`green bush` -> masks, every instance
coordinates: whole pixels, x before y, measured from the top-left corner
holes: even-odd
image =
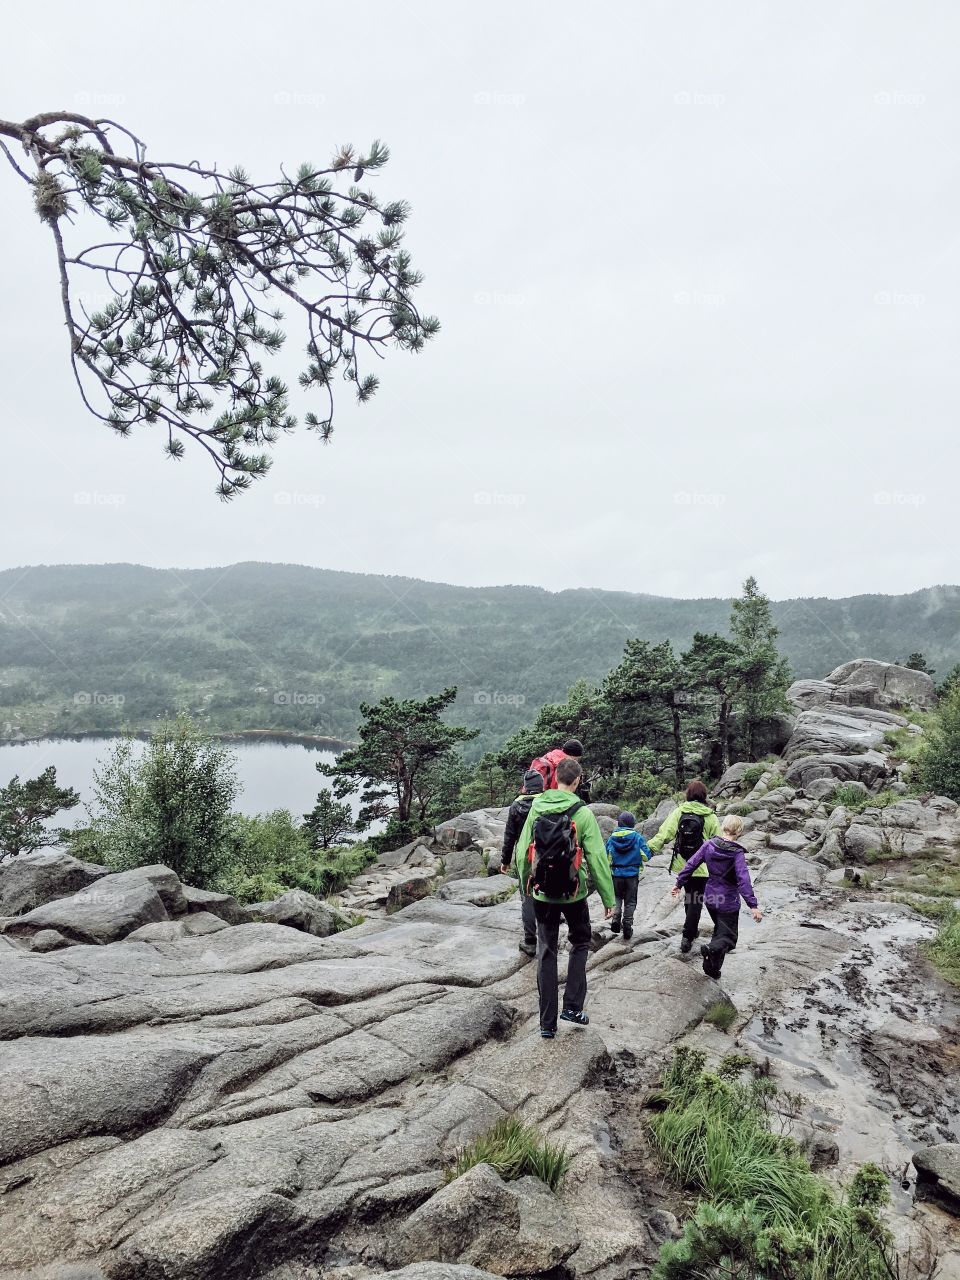
[[[945,916],[938,933],[934,939],[926,945],[926,952],[940,973],[953,984],[960,986],[960,911],[952,909]]]
[[[768,770],[768,765],[761,763],[756,763],[748,766],[741,778],[741,784],[747,789],[751,789],[759,782],[761,778]]]
[[[219,876],[219,887],[233,894],[242,903],[274,899],[290,889],[301,889],[323,898],[339,891],[376,859],[376,852],[367,844],[357,844],[340,848],[316,849],[312,847],[310,831],[286,810],[276,810],[270,813],[253,816],[233,815],[228,863]]]
[[[849,784],[838,784],[826,799],[830,809],[842,806],[852,813],[859,813],[868,808],[884,808],[901,800],[902,796],[888,789],[876,793],[862,792],[859,787]]]
[[[758,806],[751,803],[743,802],[731,805],[726,810],[727,813],[745,817],[755,812]]]
[[[940,706],[939,711],[915,757],[915,769],[919,785],[926,790],[960,801],[960,685],[953,685]]]
[[[536,1129],[512,1115],[497,1122],[490,1130],[476,1138],[457,1152],[456,1162],[446,1175],[448,1182],[460,1176],[476,1165],[482,1163],[490,1164],[506,1182],[527,1175],[536,1176],[554,1191],[558,1191],[569,1167],[570,1158],[565,1147],[554,1144],[540,1135]]]
[[[813,1173],[796,1143],[769,1130],[765,1103],[776,1087],[764,1076],[745,1083],[738,1078],[745,1070],[740,1060],[728,1059],[730,1070],[706,1072],[704,1054],[684,1047],[675,1052],[652,1102],[662,1109],[648,1122],[652,1139],[663,1161],[680,1185],[705,1197],[679,1240],[665,1243],[653,1275],[654,1280],[705,1280],[723,1276],[746,1280],[835,1280],[888,1280],[896,1264],[890,1238],[876,1211],[890,1197],[885,1175],[868,1165],[855,1177],[845,1198],[838,1198],[826,1182]]]

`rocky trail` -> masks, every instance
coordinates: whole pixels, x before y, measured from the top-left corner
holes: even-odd
[[[642,877],[633,941],[612,938],[595,897],[587,1030],[563,1024],[552,1043],[537,1035],[535,964],[518,951],[519,909],[512,880],[485,874],[488,855],[498,851],[506,811],[485,809],[441,825],[433,838],[385,856],[330,906],[297,894],[253,911],[186,887],[165,867],[113,875],[57,854],[34,855],[0,871],[0,1277],[51,1280],[364,1277],[405,1270],[410,1280],[480,1280],[480,1276],[644,1277],[691,1204],[662,1175],[645,1138],[643,1097],[675,1045],[698,1045],[714,1059],[737,1049],[766,1062],[780,1086],[777,1123],[801,1142],[815,1167],[840,1185],[866,1159],[886,1169],[895,1193],[889,1219],[903,1252],[939,1258],[938,1280],[960,1280],[960,994],[925,961],[920,946],[936,929],[909,904],[937,895],[960,863],[960,813],[952,800],[907,796],[897,743],[914,732],[904,712],[933,704],[929,677],[865,660],[791,689],[796,710],[781,759],[763,773],[735,764],[717,786],[717,803],[741,811],[764,923],[743,916],[739,945],[717,984],[677,948],[680,911],[668,898],[667,854],[656,857]],[[505,1183],[484,1164],[445,1185],[457,1148],[514,1113],[566,1144],[574,1160],[558,1197],[532,1177]],[[867,797],[854,811],[826,802],[840,781]],[[364,924],[331,934],[339,912],[364,914]],[[711,1020],[718,1006],[733,1006],[725,1032]],[[615,809],[596,805],[602,827],[612,829]]]

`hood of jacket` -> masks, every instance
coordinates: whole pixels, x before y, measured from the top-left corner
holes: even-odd
[[[547,812],[561,812],[565,811],[575,804],[582,803],[575,793],[557,789],[550,789],[532,796],[531,812],[536,815]]]

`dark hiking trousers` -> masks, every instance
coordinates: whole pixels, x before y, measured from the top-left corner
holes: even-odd
[[[704,904],[704,888],[706,884],[706,877],[702,877],[699,886],[692,881],[685,887],[684,892],[685,920],[682,935],[692,943],[698,936],[700,920]]]
[[[521,899],[521,916],[524,940],[528,943],[536,943],[537,937],[537,925],[533,898],[523,892],[522,887],[520,891]]]
[[[611,924],[614,931],[619,931],[621,924],[625,930],[632,930],[638,894],[639,876],[619,876],[613,875],[613,883],[616,901]]]
[[[738,940],[739,910],[731,912],[720,912],[708,904],[707,910],[714,924],[713,937],[708,945],[710,964],[719,976],[727,952],[734,950]]]
[[[565,919],[568,927],[569,956],[563,1004],[564,1010],[582,1011],[586,995],[586,966],[588,955],[588,947],[592,934],[588,901],[584,899],[570,903],[550,903],[533,900],[537,927],[537,958],[540,1023],[541,1029],[555,1031],[558,1023],[558,976],[557,971],[560,918]]]

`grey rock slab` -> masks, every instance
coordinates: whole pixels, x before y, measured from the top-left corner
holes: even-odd
[[[112,874],[109,878],[109,885],[114,888],[145,882],[152,886],[163,903],[168,915],[173,918],[183,914],[187,911],[187,903],[183,886],[177,874],[170,868],[162,864],[149,864]]]
[[[452,850],[445,854],[443,860],[443,872],[446,880],[468,879],[484,875],[486,870],[481,853],[474,849],[463,849],[461,850]]]
[[[785,776],[789,783],[806,791],[814,780],[829,779],[833,785],[855,781],[862,782],[869,790],[889,776],[891,771],[887,757],[881,753],[871,750],[856,754],[822,753],[803,755],[793,759],[787,768]]]
[[[451,881],[442,885],[438,892],[439,899],[460,905],[468,905],[483,907],[501,903],[518,891],[518,882],[513,877],[502,875],[488,876]]]
[[[40,929],[55,929],[71,942],[101,944],[113,942],[143,924],[168,918],[164,904],[148,878],[126,879],[124,873],[102,878],[71,896],[53,900],[7,923],[4,931],[13,938],[29,937]]]
[[[560,1266],[581,1243],[577,1229],[559,1201],[542,1182],[530,1176],[506,1183],[490,1165],[479,1164],[440,1190],[408,1218],[398,1233],[397,1252],[401,1260],[456,1262],[475,1266],[499,1276],[531,1275]]]
[[[866,861],[869,856],[882,850],[884,846],[883,834],[879,827],[860,820],[850,823],[843,834],[843,845],[845,853],[855,861]]]
[[[214,914],[229,924],[236,925],[248,922],[251,917],[232,895],[183,885],[183,893],[189,912],[205,911]]]
[[[485,1280],[490,1274],[473,1266],[432,1262],[412,1263],[401,1269],[383,1273],[382,1280],[420,1280]]]
[[[846,754],[883,748],[885,733],[890,730],[905,727],[907,722],[903,717],[891,713],[863,707],[839,707],[831,705],[804,711],[797,718],[795,730],[785,749],[784,756],[788,761],[811,754],[839,753]]]
[[[0,916],[23,914],[54,899],[71,895],[109,874],[108,868],[79,860],[64,852],[40,850],[36,852],[22,855],[0,866]]]
[[[960,1143],[941,1143],[922,1148],[914,1153],[913,1162],[917,1172],[917,1195],[919,1199],[931,1201],[955,1216],[960,1216]]]

